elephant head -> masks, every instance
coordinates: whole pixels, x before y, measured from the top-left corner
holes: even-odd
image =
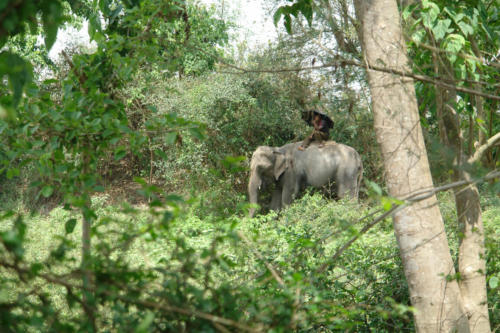
[[[254,204],[258,204],[258,194],[261,189],[272,183],[276,183],[284,172],[288,166],[286,155],[277,148],[275,147],[261,146],[256,149],[257,150],[253,153],[250,165],[250,177],[248,186],[249,198],[250,203]],[[251,208],[249,213],[251,218],[255,213],[255,208]]]

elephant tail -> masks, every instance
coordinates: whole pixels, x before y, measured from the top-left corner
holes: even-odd
[[[355,193],[355,197],[357,201],[359,198],[359,191],[361,186],[361,182],[363,177],[363,165],[361,159],[359,159],[359,163],[357,179],[357,183]]]

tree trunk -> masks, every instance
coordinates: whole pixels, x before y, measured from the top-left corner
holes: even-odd
[[[92,290],[93,283],[92,279],[93,275],[92,273],[91,244],[91,230],[92,218],[88,211],[91,210],[91,200],[87,189],[84,183],[80,184],[84,190],[83,196],[85,197],[85,205],[82,209],[82,259],[81,263],[82,275],[82,284],[83,288],[82,293],[82,304],[91,326],[92,332],[97,332],[98,330],[96,324],[94,301],[94,296]],[[90,175],[90,157],[87,151],[83,151],[83,175]]]
[[[472,184],[461,188],[454,188],[455,201],[458,219],[459,228],[461,235],[459,250],[459,270],[460,276],[459,283],[464,309],[469,320],[470,331],[480,333],[491,331],[489,321],[487,302],[486,279],[485,275],[486,269],[484,239],[484,229],[479,194],[476,186]],[[448,148],[454,152],[453,175],[453,181],[466,180],[471,180],[471,176],[466,170],[467,157],[464,151],[464,141],[460,124],[460,118],[455,109],[457,97],[456,91],[436,86],[436,98],[442,102],[437,104],[437,113],[443,115],[444,133],[441,133],[441,138]],[[442,68],[447,62],[445,58],[438,62],[443,65],[434,64],[439,68],[437,75],[453,81],[449,73],[453,73],[453,68]],[[479,135],[482,145],[487,141]],[[475,103],[482,101],[476,96]],[[478,111],[483,107],[476,104]],[[434,59],[439,56],[434,52]]]
[[[464,188],[455,188],[455,198],[459,225],[463,237],[460,242],[459,251],[459,270],[461,278],[459,282],[465,309],[469,319],[470,331],[480,333],[491,331],[490,326],[487,302],[486,279],[486,264],[484,240],[484,229],[478,191],[476,185],[470,185]],[[460,174],[460,180],[470,180],[471,178],[467,171]]]
[[[458,284],[456,280],[447,280],[445,276],[454,276],[455,272],[441,216],[435,196],[400,211],[394,217],[394,226],[408,284],[412,305],[416,308],[415,323],[418,332],[449,332],[454,331],[465,332],[469,331],[467,318],[464,311]],[[368,70],[368,80],[371,91],[375,131],[382,150],[386,180],[389,192],[392,196],[401,198],[414,191],[431,188],[433,185],[420,123],[413,80],[385,73]],[[381,65],[405,72],[409,71],[407,58],[400,27],[398,8],[395,0],[355,0],[356,13],[360,23],[361,39],[366,62],[373,65]]]

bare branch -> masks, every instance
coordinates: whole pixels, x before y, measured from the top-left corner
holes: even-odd
[[[472,164],[479,161],[486,151],[493,146],[499,141],[500,141],[500,131],[493,136],[488,139],[485,144],[477,148],[473,156],[469,158],[468,163]]]
[[[428,76],[416,74],[382,66],[368,64],[367,62],[363,63],[358,61],[343,58],[338,55],[338,60],[336,62],[332,62],[317,66],[310,66],[291,68],[269,69],[247,69],[223,62],[219,59],[221,65],[234,69],[242,73],[275,73],[298,72],[315,70],[319,69],[335,67],[347,65],[354,66],[376,71],[388,73],[412,79],[419,81],[431,83],[448,89],[453,89],[465,93],[475,95],[494,100],[500,100],[500,96],[494,95],[464,87],[456,86],[453,84],[448,83],[443,79],[438,77],[434,78]],[[236,72],[224,72],[231,74],[239,74]]]

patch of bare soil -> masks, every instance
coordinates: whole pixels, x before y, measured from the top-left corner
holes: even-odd
[[[109,204],[117,204],[122,202],[126,202],[133,205],[140,205],[148,203],[148,199],[139,193],[140,188],[141,190],[141,185],[137,183],[132,180],[123,179],[119,179],[105,185],[105,190],[104,194],[107,194],[109,198]],[[164,185],[159,181],[153,180],[152,184],[161,188]]]

